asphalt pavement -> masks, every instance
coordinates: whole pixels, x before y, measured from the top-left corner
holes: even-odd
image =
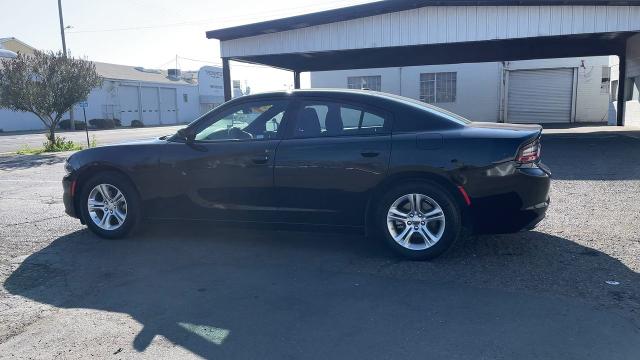
[[[554,173],[548,217],[533,231],[509,235],[473,237],[443,257],[430,262],[409,262],[393,256],[384,246],[358,234],[221,226],[207,223],[154,223],[145,225],[134,237],[116,241],[102,240],[62,212],[61,192],[62,162],[67,155],[0,156],[0,358],[226,358],[509,359],[638,359],[640,347],[640,165],[639,132],[551,132],[543,137],[543,159]]]

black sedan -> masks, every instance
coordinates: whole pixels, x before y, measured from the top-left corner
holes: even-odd
[[[531,229],[543,218],[549,203],[550,172],[540,161],[541,126],[471,122],[447,111],[403,97],[368,91],[334,90],[300,90],[291,92],[275,92],[237,98],[214,109],[171,136],[146,141],[88,149],[72,155],[65,165],[67,174],[63,179],[65,211],[88,226],[95,233],[108,239],[127,236],[142,219],[188,219],[309,225],[314,224],[362,228],[368,234],[382,239],[400,254],[413,259],[427,259],[441,254],[466,233],[503,233]]]

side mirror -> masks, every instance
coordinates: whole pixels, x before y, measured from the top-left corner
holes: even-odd
[[[192,143],[195,139],[195,134],[187,128],[183,128],[178,130],[176,134],[179,138],[184,139],[186,143]]]

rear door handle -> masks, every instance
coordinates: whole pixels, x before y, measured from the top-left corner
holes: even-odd
[[[251,159],[252,162],[256,164],[265,164],[268,162],[269,158],[267,155],[266,155],[259,157],[255,157]]]
[[[379,152],[375,151],[364,151],[360,154],[364,157],[369,157],[367,158],[375,157],[379,155]]]

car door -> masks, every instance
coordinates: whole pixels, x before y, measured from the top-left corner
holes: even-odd
[[[295,103],[295,113],[288,117],[289,122],[287,138],[282,140],[277,150],[274,170],[276,193],[283,221],[298,223],[313,223],[339,225],[362,225],[367,201],[372,190],[382,181],[388,168],[391,146],[391,116],[384,111],[357,104],[339,102],[327,99],[306,99]]]
[[[179,218],[226,220],[231,221],[270,221],[275,215],[276,206],[273,191],[274,180],[273,175],[274,155],[279,142],[279,126],[285,115],[289,101],[280,99],[262,99],[242,102],[212,113],[209,118],[198,122],[192,126],[195,139],[191,142],[177,142],[169,144],[162,157],[161,164],[169,176],[166,180],[165,192],[167,196],[160,209],[155,209],[166,217]]]

